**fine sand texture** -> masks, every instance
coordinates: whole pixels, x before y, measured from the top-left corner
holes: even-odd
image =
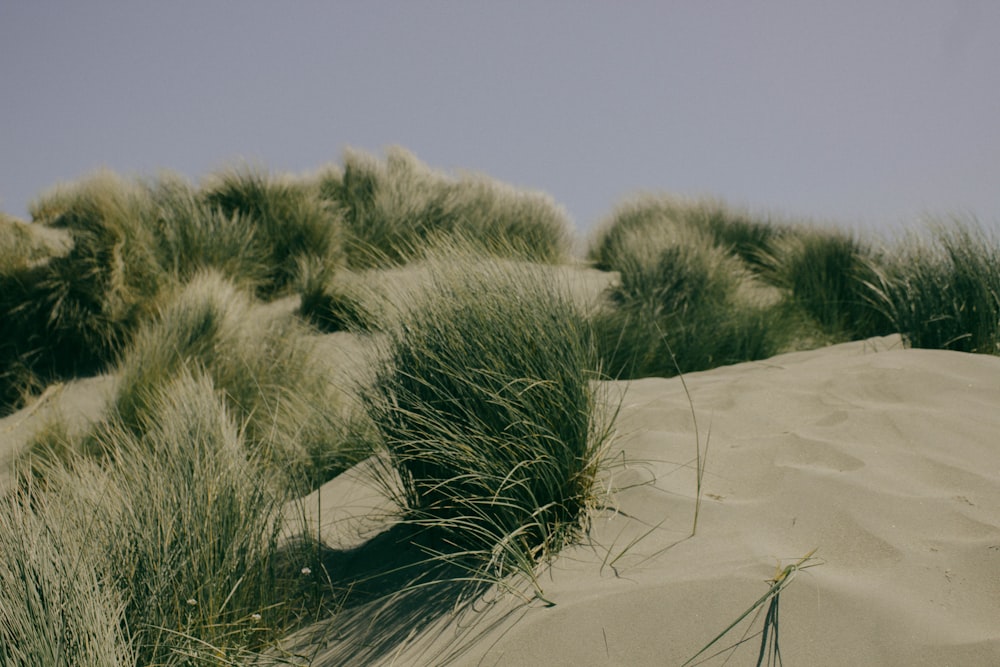
[[[286,647],[315,664],[598,665],[680,665],[693,656],[766,592],[776,570],[818,550],[780,596],[780,650],[787,665],[1000,665],[1000,358],[904,348],[897,337],[886,337],[697,373],[680,378],[607,383],[609,401],[622,404],[605,483],[614,490],[607,508],[597,512],[585,543],[562,552],[539,580],[549,605],[489,591],[481,603],[457,611],[447,592],[385,597],[353,605],[293,636]],[[331,482],[306,502],[330,544],[341,551],[344,568],[363,568],[401,547],[389,538],[371,539],[384,524],[385,503],[367,485],[363,469],[357,469]],[[694,407],[704,465],[702,500],[696,535],[691,536],[696,497]],[[760,641],[752,638],[730,658],[729,665],[755,665]],[[699,659],[740,640],[744,623]],[[728,653],[700,663],[720,666]],[[763,613],[750,633],[761,629]]]

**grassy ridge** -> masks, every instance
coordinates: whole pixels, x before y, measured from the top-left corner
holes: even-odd
[[[707,199],[686,199],[664,195],[642,195],[619,204],[608,218],[600,223],[588,250],[588,256],[599,269],[612,270],[620,262],[623,250],[628,254],[627,246],[631,236],[653,233],[658,229],[695,229],[710,238],[713,244],[738,257],[751,266],[756,266],[775,241],[791,232],[787,225],[754,216],[748,212],[732,208],[717,200]]]
[[[305,296],[302,314],[323,329],[371,324],[338,276],[346,269],[400,264],[419,257],[436,239],[460,236],[483,252],[550,262],[565,258],[570,242],[569,222],[563,210],[544,194],[521,191],[483,176],[452,177],[429,169],[406,151],[391,148],[385,161],[357,152],[346,152],[343,169],[333,167],[311,177],[275,176],[255,167],[233,167],[210,176],[198,187],[171,173],[147,180],[126,179],[106,171],[44,193],[31,204],[32,227],[61,232],[69,239],[69,246],[45,233],[25,232],[25,224],[0,220],[0,410],[8,411],[22,404],[24,397],[59,379],[101,371],[125,348],[139,324],[156,312],[159,297],[210,268],[267,300],[298,292]]]
[[[588,256],[599,267],[620,272],[621,284],[611,292],[611,304],[594,318],[607,370],[618,378],[672,374],[767,357],[774,353],[899,332],[910,345],[996,354],[1000,327],[1000,242],[972,222],[937,226],[929,237],[914,235],[900,244],[880,246],[842,230],[757,220],[713,202],[695,202],[659,197],[643,197],[620,206],[593,237]]]
[[[622,283],[611,291],[611,305],[595,315],[595,327],[608,373],[615,377],[667,376],[771,356],[792,343],[796,313],[767,289],[761,268],[778,241],[791,232],[710,201],[688,201],[647,195],[619,206],[592,238],[588,256],[601,269],[619,271]]]
[[[384,163],[365,153],[347,151],[343,168],[327,169],[319,178],[319,187],[324,196],[342,207],[347,233],[347,255],[349,264],[355,268],[392,265],[419,258],[435,239],[461,236],[489,254],[518,257],[543,262],[557,262],[566,256],[570,242],[570,223],[564,211],[549,197],[541,193],[520,191],[485,177],[468,175],[456,179],[429,169],[403,148],[389,148]]]
[[[784,332],[779,328],[782,311],[754,295],[753,277],[738,258],[715,243],[712,236],[698,228],[681,225],[663,225],[629,230],[616,237],[613,265],[620,273],[620,285],[611,291],[611,305],[594,316],[595,329],[608,373],[614,377],[667,376],[773,355],[782,347]]]

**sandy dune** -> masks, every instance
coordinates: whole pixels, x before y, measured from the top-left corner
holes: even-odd
[[[337,619],[316,624],[288,645],[326,666],[345,663],[497,665],[679,665],[692,656],[765,592],[779,562],[784,566],[818,547],[816,566],[800,572],[781,596],[781,652],[788,665],[1000,665],[1000,358],[937,351],[906,350],[893,337],[805,352],[689,375],[687,381],[704,445],[709,440],[702,507],[696,536],[690,538],[696,477],[690,466],[695,445],[690,405],[679,379],[650,379],[609,385],[611,395],[624,393],[615,450],[620,464],[608,478],[617,488],[615,507],[596,516],[589,542],[564,552],[542,576],[541,585],[554,606],[521,603],[512,594],[455,615],[447,600],[430,595],[378,601],[345,609]],[[327,538],[346,547],[369,535],[360,517],[379,502],[357,472],[334,480],[306,505],[321,506]],[[755,664],[758,646],[752,640],[733,656],[730,665]],[[361,548],[342,563],[351,568],[372,555]],[[742,627],[718,648],[739,640]],[[704,664],[722,664],[722,656]]]
[[[312,664],[601,665],[679,665],[692,656],[765,592],[778,564],[786,565],[817,548],[815,566],[800,572],[781,596],[781,650],[787,665],[1000,665],[1000,358],[904,348],[892,337],[797,353],[686,376],[704,450],[709,443],[698,534],[689,538],[695,504],[694,437],[691,407],[679,378],[607,384],[609,398],[622,406],[607,483],[617,488],[611,507],[595,516],[588,542],[563,552],[540,579],[544,594],[555,606],[487,593],[488,601],[456,613],[453,588],[425,589],[414,595],[377,597],[392,590],[390,578],[369,602],[348,604],[337,617],[316,624],[291,638],[286,648],[314,660]],[[408,558],[391,532],[372,539],[385,525],[386,502],[368,484],[363,469],[355,469],[331,482],[303,504],[334,549],[329,561],[341,583],[374,567],[392,569]],[[98,415],[114,382],[105,377],[67,383],[41,404],[0,420],[4,478],[16,450],[53,409],[73,422]],[[733,656],[730,665],[755,664],[758,644],[751,640]],[[742,627],[718,648],[739,640]],[[722,665],[722,656],[704,664]]]

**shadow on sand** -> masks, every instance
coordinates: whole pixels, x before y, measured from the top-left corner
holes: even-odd
[[[528,605],[513,595],[498,594],[494,583],[476,576],[474,565],[455,558],[432,555],[441,549],[442,539],[425,529],[405,524],[397,524],[357,547],[340,550],[320,546],[321,572],[310,572],[329,593],[328,607],[334,609],[333,615],[296,632],[283,643],[283,653],[297,665],[299,659],[314,667],[331,665],[391,663],[401,653],[406,652],[406,664],[448,664],[465,653],[479,638],[528,609]]]

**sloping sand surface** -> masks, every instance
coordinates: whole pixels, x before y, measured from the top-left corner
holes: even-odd
[[[623,401],[613,451],[619,464],[609,475],[615,506],[596,515],[588,543],[564,551],[539,582],[554,606],[521,602],[511,594],[456,615],[446,601],[429,596],[357,606],[298,635],[289,646],[322,664],[597,665],[678,665],[689,659],[764,593],[776,570],[817,549],[815,567],[800,571],[780,599],[780,646],[787,665],[997,665],[1000,656],[1000,358],[938,351],[904,350],[895,336],[788,355],[686,376],[704,452],[708,448],[697,534],[690,538],[695,505],[695,439],[691,406],[680,379],[651,379],[607,385]],[[329,539],[348,548],[369,536],[360,517],[380,503],[357,472],[330,482],[307,507],[323,506],[321,522]],[[733,655],[729,665],[756,664],[758,642],[751,640]],[[744,625],[716,647],[739,641]],[[702,664],[722,665],[722,656]]]
[[[100,418],[113,392],[115,379],[110,375],[101,375],[53,384],[41,395],[20,411],[0,418],[0,493],[14,483],[18,458],[35,433],[47,424],[56,420],[61,421],[69,433],[80,433],[86,430],[90,424]]]

